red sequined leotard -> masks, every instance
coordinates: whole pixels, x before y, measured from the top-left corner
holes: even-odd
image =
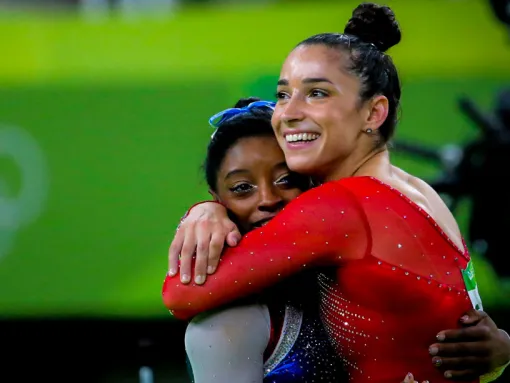
[[[238,246],[225,251],[218,271],[201,286],[181,284],[178,277],[167,277],[163,287],[163,297],[165,304],[176,317],[185,319],[264,289],[305,268],[331,266],[319,276],[321,295],[320,308],[323,322],[337,352],[345,361],[351,380],[357,383],[399,383],[408,372],[412,372],[417,379],[440,383],[449,381],[433,366],[428,350],[440,330],[459,327],[458,319],[472,306],[464,284],[461,270],[466,268],[469,258],[467,250],[457,248],[429,215],[397,190],[371,177],[352,177],[338,181],[330,182],[304,193],[293,201],[267,225],[246,235]]]

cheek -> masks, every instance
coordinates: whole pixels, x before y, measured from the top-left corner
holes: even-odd
[[[238,223],[245,227],[250,222],[250,218],[253,213],[256,209],[256,204],[253,208],[253,196],[245,199],[232,200],[225,204],[227,208],[235,217]]]
[[[326,145],[328,152],[340,154],[340,153],[344,154],[351,151],[356,142],[356,136],[353,132],[353,130],[346,126],[340,126],[336,124],[335,128],[328,136]]]
[[[281,117],[280,119],[281,113],[279,110],[279,108],[276,108],[271,119],[271,123],[275,134],[278,132],[280,125]]]
[[[327,134],[329,137],[329,141],[333,141],[336,145],[340,144],[341,145],[346,144],[356,138],[360,130],[359,115],[351,110],[338,110],[338,112],[331,114],[323,119],[323,126],[327,127]]]
[[[240,219],[242,219],[250,214],[249,203],[244,203],[250,199],[248,198],[249,199],[244,199],[232,200],[225,204],[228,210],[230,210],[234,215]]]
[[[359,111],[357,107],[355,102],[348,100],[342,100],[342,102],[337,102],[330,104],[324,105],[324,108],[321,112],[323,120],[325,120],[331,123],[337,122],[341,121],[345,123],[349,123],[355,119],[359,115]]]
[[[286,204],[288,203],[304,192],[297,188],[293,188],[293,189],[286,190],[281,193],[281,197],[285,203]]]

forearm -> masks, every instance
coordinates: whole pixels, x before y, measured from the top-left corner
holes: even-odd
[[[163,290],[163,299],[167,307],[177,318],[186,319],[202,312],[207,311],[260,291],[310,267],[339,264],[351,257],[358,259],[365,255],[368,243],[367,225],[359,225],[365,218],[361,215],[358,203],[349,192],[339,187],[333,188],[323,189],[317,188],[304,194],[293,201],[279,214],[265,226],[246,235],[237,247],[226,249],[222,257],[219,268],[203,285],[181,284],[178,278],[167,276]],[[344,212],[339,216],[335,211]]]

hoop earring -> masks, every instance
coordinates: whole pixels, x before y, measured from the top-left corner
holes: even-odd
[[[369,134],[370,134],[374,131],[370,128],[368,128],[367,130],[366,128],[366,133]]]

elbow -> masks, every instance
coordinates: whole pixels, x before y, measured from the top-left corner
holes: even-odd
[[[163,298],[163,302],[166,307],[169,311],[172,316],[176,319],[185,321],[193,318],[194,314],[189,310],[184,308],[181,302],[177,299],[173,299],[174,295],[167,291],[163,291],[162,298]]]
[[[191,320],[194,316],[192,313],[184,310],[170,310],[171,315],[176,319],[182,321],[187,321]]]
[[[181,320],[187,320],[191,319],[194,315],[189,308],[189,304],[185,303],[183,299],[184,298],[182,292],[180,292],[177,285],[167,276],[163,285],[162,296],[163,302],[166,308],[167,308],[174,318]]]
[[[182,303],[175,299],[172,299],[172,294],[168,294],[168,292],[163,292],[163,302],[166,307],[170,313],[174,318],[179,320],[186,321],[192,319],[196,314],[196,313],[183,306]]]

